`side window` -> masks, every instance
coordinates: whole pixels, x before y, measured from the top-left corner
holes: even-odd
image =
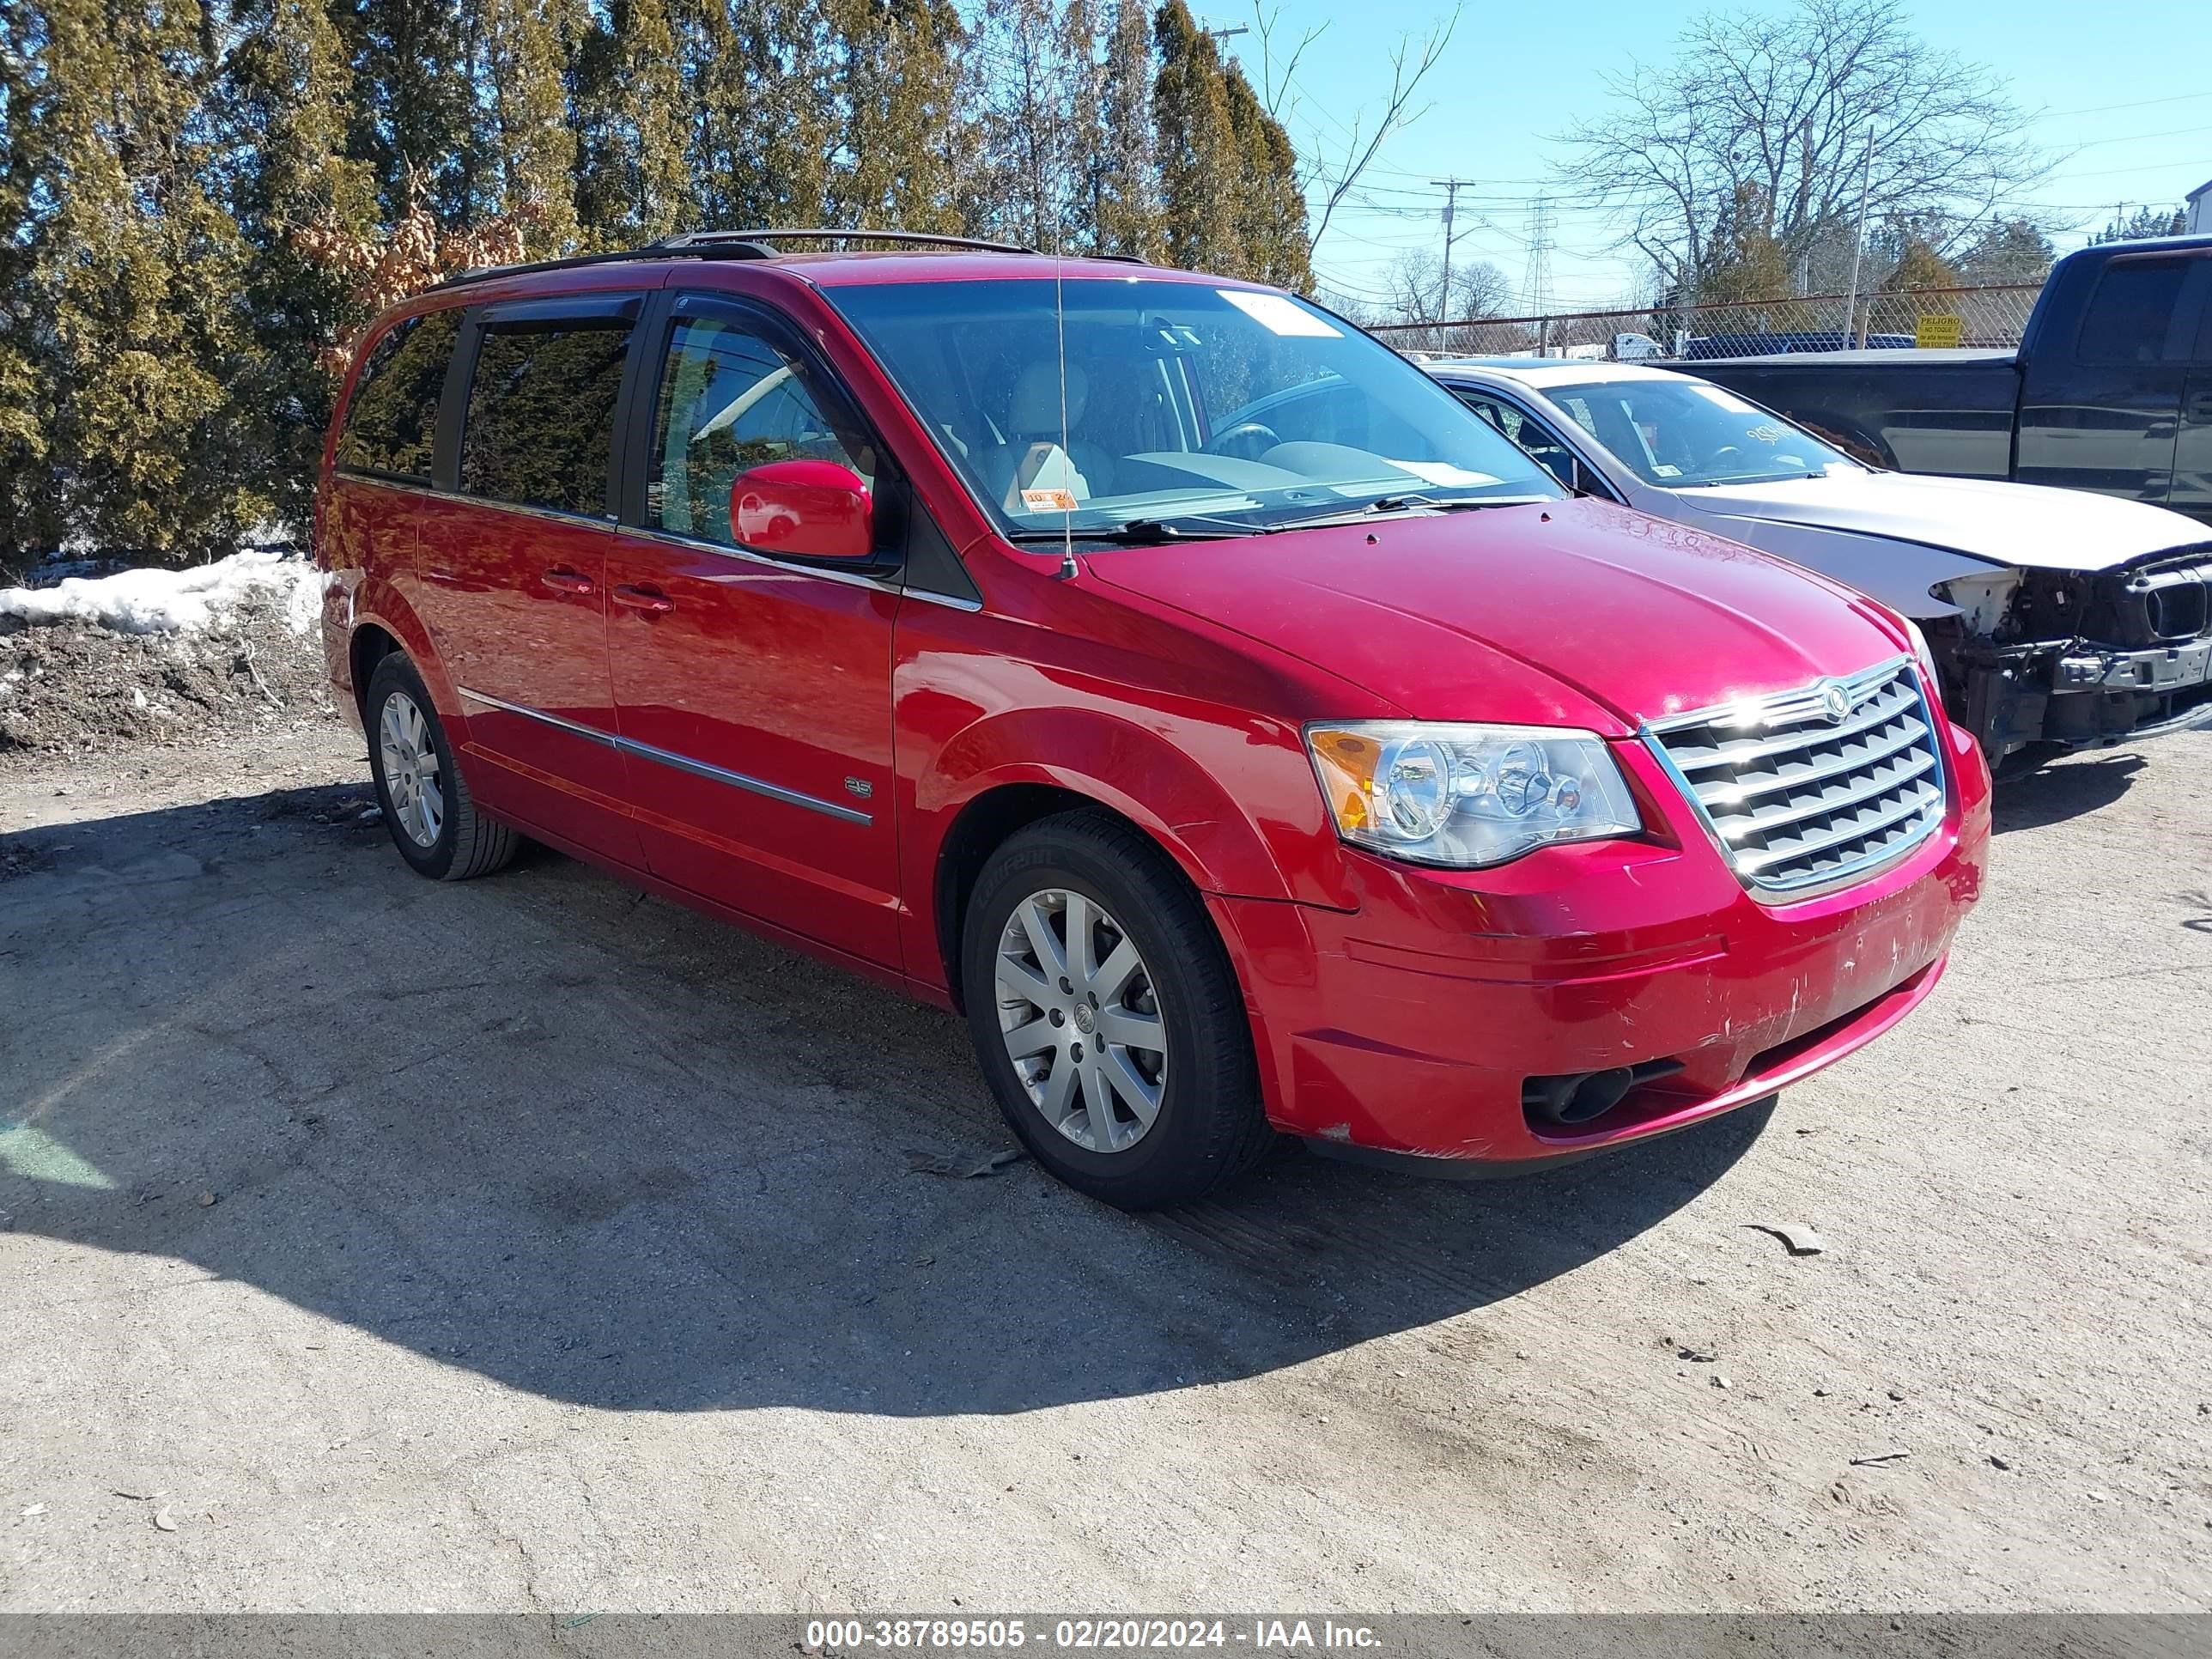
[[[2078,360],[2090,363],[2151,363],[2178,359],[2182,354],[2170,338],[2190,260],[2177,258],[2118,258],[2106,267],[2088,302],[2078,338]]]
[[[1571,487],[1576,478],[1574,455],[1555,432],[1510,404],[1469,392],[1457,394],[1473,410],[1537,461],[1559,483]]]
[[[459,486],[464,492],[504,502],[603,518],[607,511],[616,411],[631,324],[628,319],[597,318],[489,325],[483,331],[470,392],[460,453]]]
[[[1520,445],[1523,443],[1522,433],[1524,419],[1520,410],[1473,392],[1462,391],[1457,393],[1462,401],[1510,441]]]
[[[429,476],[436,422],[446,374],[459,331],[460,311],[448,308],[402,321],[380,340],[365,363],[347,409],[336,451],[336,465],[350,471],[426,481]]]
[[[731,484],[741,472],[769,462],[795,459],[826,459],[842,464],[872,483],[878,465],[872,449],[856,436],[840,434],[808,387],[804,366],[741,322],[722,318],[693,318],[678,320],[661,377],[646,511],[647,523],[672,533],[733,545],[728,514]]]

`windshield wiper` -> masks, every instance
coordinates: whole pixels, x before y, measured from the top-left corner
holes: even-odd
[[[1230,537],[1269,533],[1269,527],[1200,515],[1187,515],[1172,521],[1158,519],[1136,519],[1118,526],[1060,530],[1022,530],[1011,532],[1006,538],[1017,544],[1059,544],[1067,540],[1101,542],[1120,544],[1150,545],[1170,542],[1210,540]],[[1210,526],[1206,530],[1192,530],[1182,526],[1193,524]]]
[[[1304,518],[1275,522],[1267,527],[1273,532],[1353,523],[1380,514],[1419,510],[1443,512],[1462,509],[1511,507],[1550,501],[1552,497],[1532,495],[1437,498],[1418,494],[1383,496],[1359,507]]]

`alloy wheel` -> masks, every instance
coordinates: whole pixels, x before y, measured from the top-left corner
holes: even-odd
[[[380,757],[387,794],[400,827],[418,845],[427,849],[436,846],[445,819],[445,801],[437,750],[427,720],[415,701],[404,691],[394,691],[386,699],[379,725]]]
[[[994,964],[1001,1038],[1030,1102],[1060,1135],[1093,1153],[1120,1153],[1142,1139],[1157,1121],[1167,1079],[1167,1041],[1152,976],[1132,938],[1103,908],[1081,893],[1048,888],[1016,904],[1001,933]]]

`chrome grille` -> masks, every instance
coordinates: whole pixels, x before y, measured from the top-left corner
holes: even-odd
[[[1646,726],[1645,739],[1705,818],[1744,884],[1760,891],[1790,894],[1840,884],[1899,857],[1942,823],[1946,803],[1945,777],[1934,725],[1910,656],[1848,677],[1746,702],[1669,718]]]

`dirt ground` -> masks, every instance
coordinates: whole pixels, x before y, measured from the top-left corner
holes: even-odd
[[[196,635],[121,635],[77,623],[31,626],[0,617],[0,765],[31,754],[78,757],[136,744],[201,744],[321,726],[332,718],[318,632],[304,636],[289,629],[280,597],[265,593],[252,597]]]
[[[915,1172],[910,1151],[972,1164],[1007,1143],[953,1021],[541,854],[493,880],[440,887],[409,875],[373,823],[359,739],[319,723],[204,744],[0,758],[0,1609],[2204,1609],[2212,1586],[2212,735],[2064,762],[2002,796],[1992,884],[1935,998],[1893,1035],[1780,1101],[1644,1149],[1512,1183],[1437,1185],[1291,1154],[1216,1204],[1140,1221],[1096,1206],[1022,1164],[981,1180]],[[1761,1225],[1814,1226],[1827,1252],[1793,1257]]]

